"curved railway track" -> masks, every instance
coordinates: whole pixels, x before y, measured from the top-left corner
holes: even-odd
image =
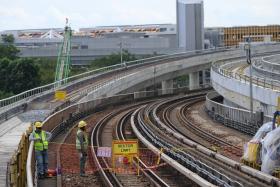
[[[191,120],[189,115],[190,111],[189,112],[190,107],[196,104],[205,100],[204,92],[202,95],[197,95],[193,97],[189,98],[184,97],[167,101],[159,105],[153,109],[153,113],[154,117],[160,118],[164,124],[165,124],[174,131],[199,144],[212,150],[217,152],[222,153],[226,150],[227,152],[232,154],[232,158],[238,161],[242,155],[242,149],[238,146],[232,144],[219,137],[216,136],[200,128],[199,125],[195,123]],[[176,116],[178,120],[172,122],[172,117],[171,112],[176,109]]]
[[[138,103],[124,105],[116,107],[110,107],[85,118],[89,125],[89,132],[91,132],[91,148],[87,162],[88,178],[82,178],[78,176],[77,171],[69,174],[69,170],[57,178],[57,186],[210,186],[214,185],[223,186],[266,186],[279,185],[276,180],[270,178],[259,173],[253,173],[251,174],[244,172],[244,166],[239,165],[232,160],[207,149],[213,145],[222,147],[227,146],[234,150],[239,148],[229,143],[202,130],[188,118],[189,107],[203,100],[207,91],[202,91],[198,92],[192,92],[185,96],[145,101]],[[135,137],[142,141],[140,144],[141,149],[146,148],[151,149],[154,153],[150,152],[154,159],[159,157],[161,147],[163,150],[160,164],[155,167],[150,167],[144,157],[135,158],[132,165],[139,162],[141,167],[141,175],[137,177],[137,172],[120,173],[112,171],[111,158],[97,157],[97,147],[111,147],[113,139],[135,139]],[[60,144],[56,147],[57,155],[57,166],[63,168],[66,163],[76,164],[76,168],[79,168],[77,153],[72,153],[70,158],[63,157],[66,147],[72,146],[72,151],[75,151],[75,139],[76,127],[69,127],[63,134],[58,136],[57,143],[64,143],[65,145]],[[173,110],[176,110],[176,115],[171,115]],[[176,118],[178,123],[175,123],[173,118]],[[71,159],[76,161],[71,163]],[[136,164],[132,167],[136,168]]]
[[[230,166],[230,160],[228,163],[222,162],[215,157],[213,152],[210,151],[203,147],[200,147],[200,150],[197,149],[198,145],[191,141],[190,142],[188,137],[184,137],[181,132],[179,137],[177,132],[173,130],[176,129],[175,124],[170,127],[162,122],[157,116],[155,110],[158,106],[157,104],[153,104],[141,109],[140,111],[134,113],[133,117],[131,120],[135,131],[141,132],[142,136],[146,137],[149,141],[153,142],[153,145],[159,149],[163,147],[166,152],[165,154],[169,156],[175,160],[182,165],[186,167],[190,170],[196,173],[207,181],[213,184],[221,186],[272,186],[268,183],[265,183],[262,179],[258,179],[243,172],[238,167],[234,167]],[[198,98],[193,96],[192,99],[187,98],[187,102],[192,103]],[[177,135],[176,139],[174,139],[175,132]],[[141,139],[144,137],[137,136]]]

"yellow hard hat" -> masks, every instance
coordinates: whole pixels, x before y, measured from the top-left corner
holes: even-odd
[[[80,128],[84,127],[88,124],[84,121],[80,121],[78,125],[79,129]]]
[[[44,125],[42,123],[38,121],[39,122],[35,122],[35,124],[34,124],[36,128],[40,128]]]

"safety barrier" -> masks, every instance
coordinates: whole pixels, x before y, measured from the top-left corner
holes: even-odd
[[[31,129],[29,129],[22,135],[18,148],[11,158],[9,162],[10,163],[7,163],[6,185],[6,186],[15,187],[22,187],[26,186],[26,162],[28,154],[29,146],[29,140],[28,138],[31,131]]]
[[[262,57],[261,61],[264,69],[270,70],[272,72],[278,72],[279,74],[280,70],[280,56],[278,53],[277,55],[273,55],[265,57]],[[275,62],[269,61],[275,58],[278,58],[279,60],[278,64],[277,62]]]
[[[172,95],[171,93],[167,94],[167,92],[163,90],[157,90],[156,92],[152,91],[144,92],[138,92],[127,94],[123,94],[105,98],[101,98],[82,103],[75,104],[67,107],[62,110],[55,113],[50,116],[43,122],[44,126],[44,130],[50,131],[53,133],[53,137],[57,136],[60,132],[66,129],[70,128],[71,125],[75,124],[76,121],[89,115],[93,113],[93,112],[97,112],[103,109],[108,106],[116,105],[138,101],[149,98],[163,96]],[[32,170],[34,171],[33,165],[27,163],[27,181],[28,187],[34,186],[35,183]],[[185,94],[189,92],[189,87],[184,87],[186,88],[181,88],[173,89],[173,95],[174,95],[185,93]],[[30,144],[29,150],[28,161],[34,160],[33,153],[33,144]],[[200,89],[206,86],[201,86]],[[207,84],[206,87],[210,87]]]
[[[280,57],[279,55],[271,55],[273,56],[263,57],[260,59],[253,62],[252,65],[253,70],[256,75],[259,75],[263,77],[267,77],[267,78],[276,80],[280,81],[280,60],[279,58],[279,63],[268,62],[270,61],[267,60],[273,57],[278,56]]]
[[[184,52],[171,54],[152,57],[133,61],[122,63],[124,64],[118,64],[111,66],[105,67],[98,69],[79,74],[79,75],[72,76],[63,80],[46,85],[29,90],[8,98],[0,100],[0,106],[1,110],[0,115],[0,120],[6,116],[12,114],[8,110],[22,105],[44,95],[51,94],[57,89],[65,89],[71,86],[76,85],[82,82],[107,73],[111,73],[115,71],[121,71],[131,67],[135,67],[144,64],[152,63],[156,63],[160,61],[169,60],[187,57],[193,55],[201,55],[202,53],[217,52],[221,52],[229,50],[239,50],[235,48],[216,48],[214,49],[200,50]],[[58,85],[61,84],[60,88],[55,88],[55,85]],[[1,116],[2,113],[6,113],[4,115]]]
[[[226,61],[217,61],[212,63],[212,68],[211,66],[212,71],[213,71],[221,75],[230,79],[235,79],[245,83],[249,83],[250,81],[250,76],[247,75],[242,73],[236,72],[234,72],[225,68],[225,64],[229,62]],[[261,87],[278,91],[280,91],[280,81],[263,78],[259,77],[254,77],[253,75],[252,80],[253,84],[254,84]],[[244,63],[246,63],[245,60]]]
[[[261,113],[258,113],[254,112],[252,118],[250,116],[250,111],[238,108],[232,107],[220,103],[217,101],[221,101],[220,95],[216,92],[209,92],[206,97],[205,108],[208,113],[213,119],[222,123],[226,126],[233,128],[241,132],[243,132],[250,135],[254,135],[261,125],[265,122],[273,121],[271,116],[264,116],[263,121],[261,118]]]

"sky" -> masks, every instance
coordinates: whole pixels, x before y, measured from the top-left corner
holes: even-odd
[[[70,26],[76,30],[80,28],[99,26],[118,25],[154,24],[169,23],[176,23],[176,0],[74,0],[0,0],[0,30],[30,29],[43,28],[63,28],[65,24],[65,17],[69,18]],[[204,0],[205,27],[222,26],[259,25],[280,24],[280,0]]]

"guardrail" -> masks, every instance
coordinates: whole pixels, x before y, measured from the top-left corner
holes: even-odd
[[[18,186],[20,187],[25,186],[26,182],[26,162],[28,154],[29,144],[29,140],[28,138],[31,131],[30,129],[23,133],[23,134],[19,143],[18,148],[12,156],[10,160],[7,164],[7,171],[6,182],[6,186],[16,187]]]
[[[92,113],[102,109],[102,108],[113,105],[128,103],[135,101],[139,101],[148,98],[157,97],[162,96],[175,95],[183,93],[185,94],[189,92],[189,87],[185,87],[183,88],[179,88],[173,89],[173,94],[170,94],[170,88],[168,91],[164,90],[157,90],[156,92],[152,91],[144,92],[136,92],[128,94],[123,94],[105,98],[101,98],[81,103],[76,104],[69,106],[62,110],[55,113],[50,116],[43,122],[43,126],[44,130],[51,131],[55,137],[61,131],[68,127],[76,121],[89,115]],[[33,155],[33,146],[32,142],[30,143],[27,161],[27,169],[26,167],[27,175],[27,181],[28,187],[33,187],[34,185],[33,177],[34,165],[31,164],[31,161],[34,160]],[[201,89],[206,86],[202,86]]]
[[[263,77],[267,77],[267,78],[276,80],[280,81],[280,56],[279,54],[277,55],[273,55],[265,57],[261,57],[263,58],[257,60],[252,63],[252,67],[255,74],[260,76]],[[264,59],[269,59],[276,56],[279,56],[279,63],[276,63],[270,62],[267,60]]]
[[[26,91],[11,97],[4,99],[0,100],[0,108],[2,113],[14,107],[19,106],[36,98],[53,92],[57,89],[63,89],[67,87],[77,83],[111,71],[114,71],[124,69],[142,64],[151,63],[155,63],[164,60],[168,60],[176,58],[181,58],[185,57],[199,53],[199,54],[204,53],[216,51],[217,52],[222,52],[222,51],[235,49],[237,48],[216,48],[214,49],[200,50],[185,52],[163,55],[142,59],[136,60],[115,65],[101,68],[76,75],[62,80]],[[61,82],[61,87],[55,88],[55,85],[59,85]]]
[[[243,73],[235,72],[234,72],[225,68],[224,68],[226,63],[229,63],[225,61],[215,61],[217,62],[213,62],[212,65],[211,69],[215,72],[221,75],[230,79],[235,79],[245,83],[248,83],[249,85],[250,80],[250,76],[247,75],[242,72]],[[280,81],[269,79],[258,77],[253,76],[252,79],[253,84],[254,84],[258,86],[280,92]],[[244,60],[244,64],[246,63]]]
[[[264,66],[262,61],[261,60],[257,60],[252,63],[252,69],[255,76],[266,77],[268,79],[273,79],[279,81],[280,81],[280,71],[278,72],[269,70],[264,68],[263,66]]]
[[[25,104],[39,97],[49,94],[53,93],[55,91],[55,86],[61,81],[61,87],[57,88],[56,89],[65,89],[91,79],[100,75],[104,75],[104,74],[116,71],[121,71],[132,67],[136,67],[143,64],[155,63],[160,61],[169,60],[173,60],[181,58],[190,57],[193,55],[200,55],[204,53],[208,53],[221,52],[227,51],[240,50],[239,48],[233,47],[232,48],[228,47],[223,47],[219,48],[215,48],[204,50],[200,50],[184,52],[170,54],[157,56],[128,62],[98,69],[90,71],[77,75],[68,78],[63,80],[43,86],[29,90],[14,96],[4,99],[0,100],[0,121],[6,119],[10,116],[14,115],[17,113],[10,111],[16,107],[20,107]],[[270,45],[264,44],[258,46],[258,47],[269,46],[276,46],[280,43],[268,44]],[[24,111],[21,109],[16,110],[18,113]]]
[[[273,121],[271,116],[262,116],[262,113],[254,112],[251,120],[250,115],[250,111],[248,110],[232,107],[225,105],[220,103],[222,100],[220,95],[216,92],[209,92],[206,97],[205,108],[210,117],[219,122],[224,124],[224,125],[235,129],[241,132],[243,132],[250,135],[255,135],[255,134],[261,125],[265,122]]]
[[[272,55],[264,57],[263,56],[261,61],[264,69],[266,69],[272,72],[280,72],[280,54],[276,54],[278,55]],[[278,56],[279,60],[278,64],[277,62],[272,62],[268,60],[270,60],[276,57]],[[267,68],[264,68],[265,67]]]

